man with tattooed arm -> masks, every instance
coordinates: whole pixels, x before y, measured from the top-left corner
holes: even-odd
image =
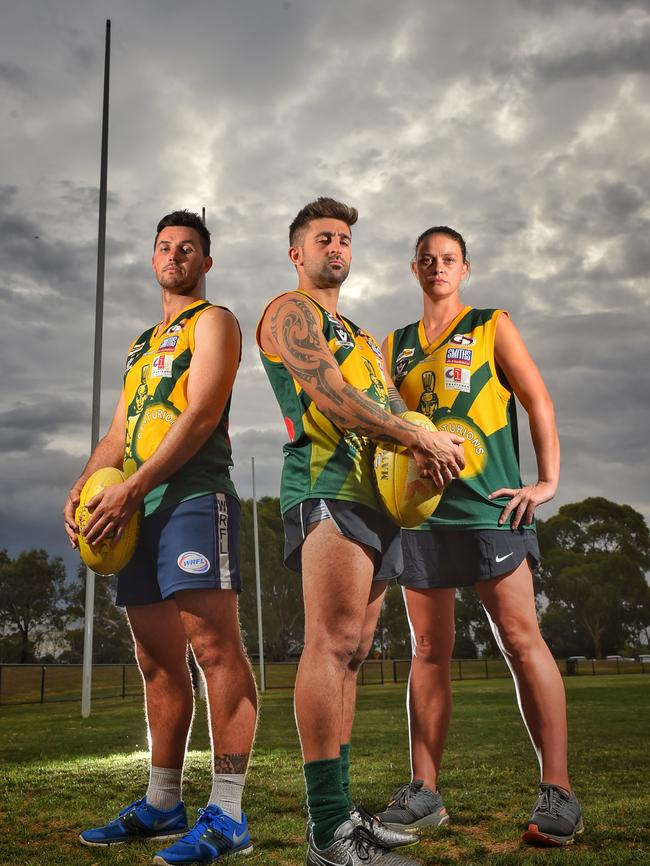
[[[428,431],[398,417],[406,409],[384,369],[380,349],[371,335],[338,313],[339,293],[351,264],[351,228],[357,221],[357,210],[330,198],[321,198],[303,207],[290,226],[289,257],[298,274],[298,288],[273,299],[265,309],[256,333],[262,360],[283,414],[290,440],[284,447],[281,501],[285,533],[285,563],[302,574],[305,611],[305,642],[295,686],[295,713],[302,746],[309,812],[307,866],[374,864],[381,861],[381,866],[407,866],[414,862],[391,849],[414,841],[413,835],[390,830],[356,806],[349,792],[349,752],[355,705],[357,671],[370,648],[385,588],[403,569],[399,531],[382,512],[374,490],[372,460],[375,442],[399,442],[410,449],[422,472],[442,487],[458,475],[464,465],[461,437]]]

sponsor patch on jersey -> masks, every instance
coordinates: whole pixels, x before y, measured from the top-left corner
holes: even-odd
[[[179,555],[177,562],[179,568],[187,573],[198,574],[203,574],[210,570],[210,563],[207,557],[200,553],[193,551],[188,551]]]
[[[168,354],[158,354],[153,359],[151,365],[150,378],[167,378],[172,376],[172,371],[173,357]]]
[[[470,335],[463,334],[457,333],[450,338],[449,342],[455,345],[462,346],[471,346],[476,343],[476,339]]]
[[[173,353],[176,347],[179,338],[178,335],[165,337],[160,344],[158,350],[159,353]]]
[[[383,359],[382,353],[380,347],[371,335],[364,332],[364,335],[369,346],[374,353],[381,362]]]
[[[445,390],[450,390],[470,392],[470,379],[471,377],[470,370],[462,367],[444,367],[444,376]]]
[[[472,358],[472,350],[465,348],[450,347],[446,349],[445,360],[445,364],[450,364],[466,366],[471,366]]]

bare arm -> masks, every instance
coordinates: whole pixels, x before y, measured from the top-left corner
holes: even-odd
[[[120,537],[128,521],[147,493],[183,466],[204,444],[219,422],[234,383],[240,352],[240,333],[236,320],[232,314],[220,308],[213,308],[204,312],[197,322],[195,332],[195,348],[190,365],[187,391],[188,405],[168,431],[153,454],[124,483],[105,489],[88,503],[94,510],[88,523],[85,535],[90,543],[96,543],[113,534],[116,540]],[[125,434],[122,429],[122,448]]]
[[[268,351],[280,357],[285,366],[326,417],[340,427],[351,430],[376,441],[397,442],[410,449],[422,473],[431,476],[436,484],[441,487],[459,474],[464,465],[462,438],[446,433],[431,433],[388,412],[344,380],[328,346],[319,324],[316,309],[308,300],[299,295],[292,294],[279,298],[268,307],[261,329],[262,346]]]
[[[506,315],[498,318],[495,340],[495,360],[506,376],[516,396],[528,414],[530,430],[538,467],[538,481],[534,484],[525,486],[520,489],[501,488],[491,493],[490,498],[509,495],[510,499],[499,520],[502,524],[511,519],[513,528],[517,528],[520,523],[531,523],[537,506],[553,498],[559,482],[560,464],[560,449],[553,404],[545,384],[516,327]]]

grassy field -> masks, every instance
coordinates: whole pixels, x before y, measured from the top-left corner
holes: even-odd
[[[586,830],[581,842],[564,850],[531,849],[519,843],[520,829],[535,797],[538,770],[515,704],[512,683],[502,680],[455,682],[455,707],[442,780],[445,803],[452,817],[449,827],[427,832],[409,854],[424,864],[462,864],[466,866],[510,866],[514,864],[564,864],[570,866],[647,866],[650,862],[650,679],[643,677],[572,677],[565,682],[568,691],[572,776],[585,813]],[[78,703],[4,707],[0,711],[0,759],[2,763],[2,800],[0,816],[0,863],[57,866],[126,866],[149,863],[156,843],[138,843],[106,850],[85,848],[77,842],[78,829],[108,820],[124,805],[142,794],[147,776],[146,733],[139,699],[95,701],[91,719],[81,720]],[[246,799],[255,850],[246,862],[249,866],[303,863],[305,818],[300,755],[292,715],[292,692],[280,691],[264,695],[256,749],[249,776]],[[382,809],[391,790],[408,777],[403,684],[361,688],[352,751],[352,794],[370,810]],[[209,790],[209,753],[203,707],[199,706],[188,757],[184,798],[191,810],[203,804]]]

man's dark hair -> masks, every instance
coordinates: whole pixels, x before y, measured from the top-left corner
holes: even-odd
[[[289,246],[295,246],[298,235],[314,220],[325,218],[337,219],[345,223],[350,227],[356,223],[358,218],[358,212],[356,208],[350,207],[329,197],[320,197],[311,202],[301,209],[291,224],[289,230]]]
[[[154,250],[157,242],[158,236],[162,230],[167,227],[188,227],[196,230],[199,236],[202,249],[204,256],[209,256],[211,239],[210,232],[205,226],[201,218],[198,214],[184,210],[179,210],[166,215],[159,222],[157,226],[156,235],[154,243]]]

